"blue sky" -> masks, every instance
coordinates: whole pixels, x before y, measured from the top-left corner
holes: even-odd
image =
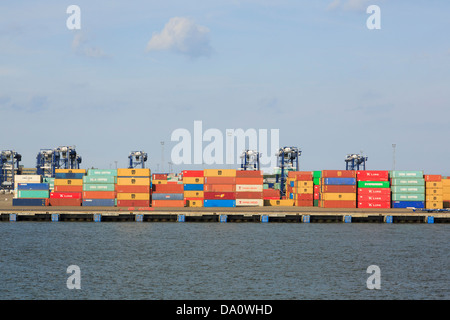
[[[110,168],[115,166],[126,167],[130,150],[145,150],[149,156],[147,164],[155,173],[161,161],[161,141],[165,141],[165,172],[174,142],[170,141],[171,133],[178,128],[193,130],[194,120],[201,120],[205,129],[279,129],[281,146],[296,146],[302,149],[301,170],[345,169],[345,154],[362,152],[369,157],[367,169],[392,170],[392,143],[396,144],[396,170],[423,170],[427,173],[450,175],[450,151],[448,147],[450,108],[450,25],[448,1],[355,0],[275,1],[268,0],[218,1],[91,1],[3,1],[0,5],[0,86],[1,150],[13,149],[22,154],[22,165],[33,168],[38,150],[73,144],[83,158],[82,167]],[[368,30],[366,8],[372,3],[381,7],[381,30]],[[81,8],[81,30],[68,30],[66,8],[73,3]],[[193,165],[174,166],[174,171],[200,168]]]

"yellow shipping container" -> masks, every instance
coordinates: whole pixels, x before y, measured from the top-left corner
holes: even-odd
[[[438,201],[435,201],[431,202],[426,202],[426,209],[443,209],[443,203],[442,201],[436,202]]]
[[[153,185],[158,184],[167,184],[168,182],[168,180],[152,180],[152,183]]]
[[[184,191],[184,198],[204,198],[204,191]]]
[[[55,169],[55,173],[86,173],[86,169]]]
[[[298,188],[302,187],[300,188],[312,188],[314,187],[313,182],[314,181],[297,181],[296,183],[296,187]]]
[[[301,194],[313,194],[314,192],[314,187],[312,186],[307,188],[299,187],[293,188],[293,189],[292,193]]]
[[[203,184],[204,182],[204,177],[183,177],[183,183],[186,184]]]
[[[124,178],[118,177],[117,180],[117,185],[150,185],[150,178]]]
[[[443,196],[441,195],[426,195],[426,201],[428,202],[439,201],[443,201]]]
[[[426,182],[426,188],[443,188],[443,183],[441,182],[431,181],[433,182]]]
[[[441,180],[443,187],[444,188],[450,188],[450,179],[443,179]]]
[[[322,200],[338,200],[355,201],[356,199],[356,193],[322,193]]]
[[[54,179],[54,184],[55,186],[60,185],[65,185],[82,186],[83,184],[83,180],[81,179]]]
[[[443,189],[441,188],[442,189],[431,188],[427,188],[425,193],[427,194],[425,195],[443,195]]]
[[[135,168],[133,169],[117,169],[117,174],[118,176],[127,177],[149,177],[151,176],[151,172],[149,168]]]
[[[273,199],[269,200],[264,200],[264,206],[294,206],[294,200],[292,199],[286,199],[278,200]]]
[[[186,207],[203,207],[203,200],[186,200]]]
[[[220,176],[225,177],[235,177],[236,175],[236,169],[204,169],[204,176],[216,177]]]
[[[450,194],[450,187],[448,187],[444,186],[442,190],[443,190],[443,194]]]
[[[149,200],[150,198],[150,194],[148,193],[117,193],[117,199],[120,200]]]

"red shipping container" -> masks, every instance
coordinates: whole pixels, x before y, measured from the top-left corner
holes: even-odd
[[[50,192],[50,198],[53,199],[81,199],[82,197],[82,193],[80,192]]]
[[[430,182],[438,182],[442,180],[442,176],[440,175],[424,175],[425,181]]]
[[[152,186],[153,193],[184,193],[184,185],[182,184],[157,184]]]
[[[83,186],[79,186],[63,185],[55,185],[54,188],[54,192],[77,192],[82,193],[83,191]]]
[[[224,184],[222,185],[229,184],[236,184],[236,178],[234,177],[205,177],[205,184]]]
[[[204,177],[204,171],[202,170],[184,170],[182,171],[183,177]]]
[[[150,200],[117,200],[117,207],[149,207],[150,205]]]
[[[391,195],[389,194],[380,194],[376,195],[358,195],[358,201],[361,202],[389,202],[391,199]]]
[[[315,192],[314,194],[314,198],[312,199],[316,200],[319,200],[320,198],[320,193],[319,192]]]
[[[153,200],[152,203],[152,207],[184,207],[184,200]]]
[[[322,173],[322,178],[333,178],[337,177],[342,178],[355,178],[356,176],[356,171],[352,170],[323,170]]]
[[[372,202],[358,202],[358,208],[367,208],[382,209],[386,209],[391,208],[391,202],[389,201],[383,201],[385,202],[379,201],[376,201]]]
[[[389,171],[373,171],[364,170],[360,171],[356,171],[357,177],[357,181],[388,181],[389,179]]]
[[[115,199],[116,197],[116,192],[112,191],[84,191],[82,194],[83,199]]]
[[[320,187],[322,186],[318,185],[314,185],[314,192],[320,192]]]
[[[236,192],[236,199],[263,199],[263,192]]]
[[[49,205],[52,206],[81,206],[82,204],[82,200],[81,198],[77,199],[71,198],[73,199],[56,198],[53,198],[49,199]]]
[[[280,194],[280,190],[276,189],[263,189],[263,197],[278,197],[279,199]]]
[[[321,203],[321,207],[326,208],[356,208],[357,203],[355,202],[357,201],[345,200],[324,200],[318,202]]]
[[[167,174],[152,174],[152,180],[167,180]]]
[[[325,193],[356,193],[357,187],[356,189],[356,185],[322,185],[322,192]]]
[[[232,184],[224,185],[220,184],[216,184],[208,185],[210,184],[205,184],[203,187],[204,191],[207,192],[235,192],[236,188],[236,186]]]
[[[358,194],[363,195],[390,195],[391,191],[391,189],[389,188],[358,188]]]
[[[312,181],[313,179],[313,173],[311,172],[299,172],[294,175],[294,176],[297,181]]]
[[[210,200],[214,199],[219,200],[235,200],[236,198],[236,193],[234,192],[204,192],[204,199],[208,199]]]
[[[116,185],[115,190],[116,188],[116,192],[121,193],[149,193],[152,191],[151,190],[150,186],[146,185]]]
[[[314,200],[314,195],[312,194],[298,194],[296,195],[297,199],[298,200]]]
[[[238,170],[236,171],[236,175],[237,179],[239,177],[261,177],[262,179],[262,171],[258,170]]]
[[[236,177],[235,182],[238,185],[242,184],[255,185],[262,185],[263,183],[263,177]]]
[[[296,206],[303,207],[312,207],[314,206],[314,202],[311,200],[296,200],[295,203]]]

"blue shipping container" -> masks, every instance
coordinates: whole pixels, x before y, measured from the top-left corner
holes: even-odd
[[[356,178],[324,178],[324,184],[327,185],[356,185]]]
[[[114,207],[115,205],[115,199],[83,199],[82,207],[83,206],[99,206]]]
[[[182,193],[153,193],[152,195],[152,199],[155,200],[184,200],[184,194]]]
[[[187,191],[203,191],[203,184],[184,184],[184,190]]]
[[[236,200],[221,200],[209,199],[205,199],[204,202],[204,207],[236,207]]]
[[[423,201],[392,201],[392,208],[405,208],[409,207],[420,208],[425,208],[425,202]]]
[[[82,178],[86,175],[83,173],[55,173],[55,178],[58,179],[84,179]]]
[[[46,206],[46,201],[47,203],[48,199],[37,199],[27,198],[29,199],[23,198],[16,198],[14,199],[13,200],[13,206]]]
[[[49,184],[47,183],[18,183],[18,190],[49,190]]]

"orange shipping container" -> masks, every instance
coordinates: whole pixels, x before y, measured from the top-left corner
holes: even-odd
[[[54,191],[57,192],[83,192],[83,186],[61,185],[55,185],[54,187]]]
[[[260,178],[254,177],[243,177],[245,178],[240,177],[236,177],[235,183],[238,185],[241,184],[256,185],[261,184],[262,186],[263,182],[263,178],[261,176]]]
[[[355,178],[356,176],[356,171],[354,170],[323,170],[322,173],[322,178],[338,177],[341,178]]]
[[[206,184],[236,184],[236,178],[234,177],[205,177],[204,182]]]
[[[240,170],[236,171],[236,177],[262,177],[262,171],[258,170]]]
[[[442,176],[440,175],[424,175],[425,181],[428,182],[438,182],[442,180]]]
[[[155,207],[184,207],[184,200],[153,200],[152,202],[152,206]]]
[[[204,190],[204,191],[211,192],[235,192],[236,188],[236,185],[230,184],[206,184],[203,186]]]
[[[117,207],[149,207],[150,205],[150,200],[117,200]]]
[[[115,199],[116,197],[116,192],[112,191],[84,191],[82,195],[83,198],[86,199]]]
[[[150,193],[150,189],[151,190],[149,185],[116,185],[116,191],[119,193]]]

